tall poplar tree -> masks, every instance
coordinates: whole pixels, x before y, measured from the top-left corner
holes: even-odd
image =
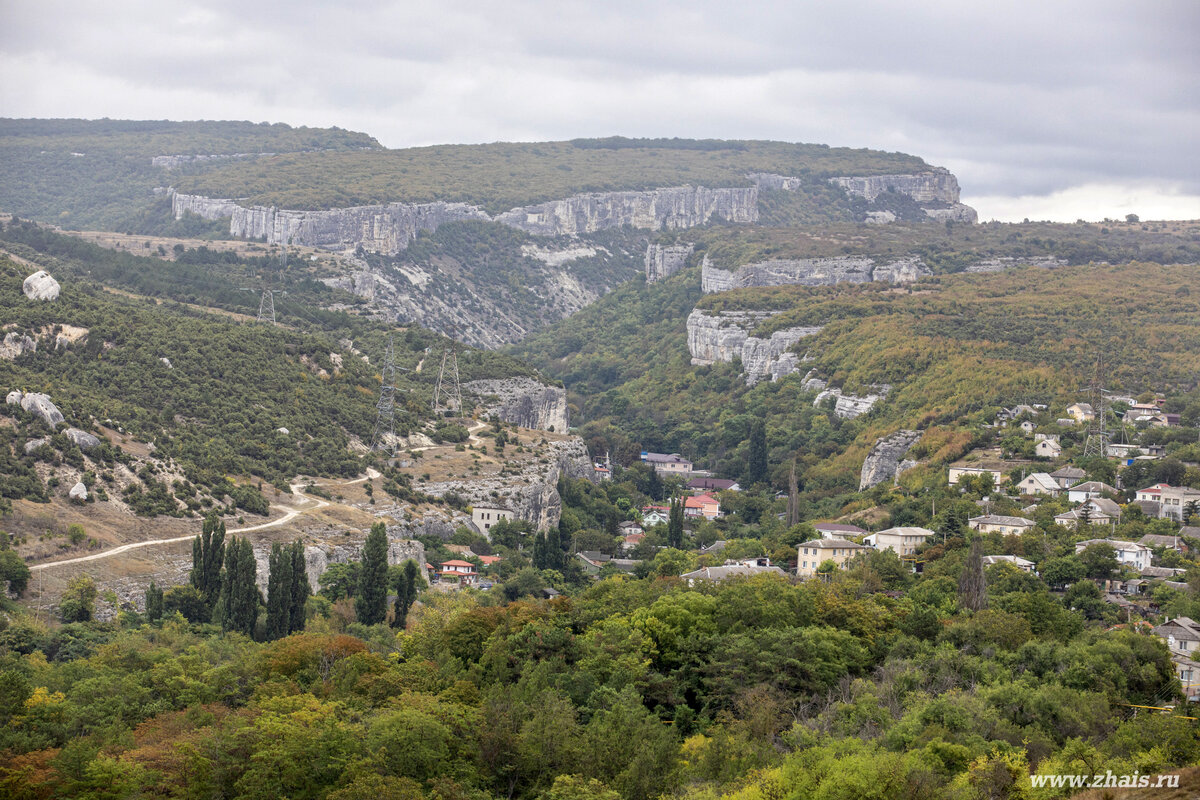
[[[764,483],[768,478],[768,454],[764,421],[758,418],[752,424],[750,433],[747,478],[749,484]]]
[[[249,540],[234,536],[227,545],[221,592],[214,621],[219,622],[224,630],[239,632],[253,637],[260,598],[256,582],[257,567]]]
[[[671,548],[682,549],[683,543],[684,521],[683,500],[680,498],[673,498],[670,507],[667,532],[668,544]]]
[[[276,639],[287,635],[292,631],[290,619],[293,605],[292,589],[293,576],[291,548],[276,542],[272,546],[269,558],[269,567],[266,630],[267,639]]]
[[[379,522],[372,526],[365,543],[358,592],[355,599],[355,608],[358,621],[367,625],[373,625],[384,621],[386,617],[386,603],[388,591],[387,575],[388,544],[385,523]]]
[[[405,563],[397,581],[396,589],[397,594],[393,609],[394,615],[392,626],[401,629],[406,628],[407,615],[420,589],[423,582],[420,572],[420,568],[415,561],[409,559]]]
[[[161,619],[163,614],[164,594],[161,588],[157,586],[152,579],[151,582],[145,593],[146,613],[146,620],[152,623]]]

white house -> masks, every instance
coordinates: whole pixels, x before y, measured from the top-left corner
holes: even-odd
[[[831,561],[840,569],[849,558],[864,550],[870,550],[867,546],[844,540],[823,538],[802,543],[797,547],[797,575],[804,577],[810,577],[816,574],[820,565],[826,561]]]
[[[1026,495],[1043,494],[1051,496],[1060,495],[1062,487],[1048,474],[1043,472],[1037,472],[1029,475],[1018,483],[1018,487],[1021,494]]]
[[[1022,558],[1014,555],[994,555],[982,557],[983,566],[989,566],[999,563],[1008,563],[1012,564],[1024,572],[1033,572],[1034,566],[1034,562]]]
[[[1076,543],[1074,552],[1078,555],[1089,546],[1095,544],[1106,544],[1113,548],[1119,564],[1131,566],[1139,572],[1151,565],[1151,550],[1146,546],[1133,542],[1109,539],[1090,539]]]
[[[693,471],[693,463],[676,453],[672,454],[663,454],[642,451],[641,460],[651,465],[656,472],[668,474],[687,475]]]
[[[1119,492],[1113,487],[1100,481],[1089,481],[1069,487],[1068,496],[1070,502],[1081,503],[1091,499],[1100,497],[1106,494],[1115,495]]]
[[[1060,457],[1062,453],[1062,446],[1058,441],[1052,440],[1047,438],[1037,442],[1034,449],[1037,456],[1051,459]]]
[[[1092,406],[1087,403],[1075,403],[1067,407],[1066,411],[1069,417],[1079,422],[1095,419],[1095,412]]]
[[[1033,528],[1036,523],[1032,520],[1021,517],[997,515],[986,515],[968,519],[968,525],[973,529],[985,533],[993,532],[1007,535],[1020,534]]]
[[[1187,655],[1196,653],[1200,645],[1200,624],[1187,617],[1179,617],[1168,621],[1153,629],[1153,633],[1161,638],[1165,639],[1171,652]]]
[[[486,536],[491,527],[501,520],[512,520],[515,515],[512,510],[498,506],[477,505],[472,507],[471,511],[473,524],[479,532]]]
[[[928,541],[930,537],[935,535],[933,531],[920,527],[901,526],[887,529],[864,538],[864,542],[869,544],[879,551],[890,549],[902,557],[914,555],[918,546]]]

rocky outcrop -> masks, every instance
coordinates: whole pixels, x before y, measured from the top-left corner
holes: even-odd
[[[319,590],[319,578],[331,565],[360,561],[367,532],[363,532],[362,540],[355,544],[338,545],[322,544],[309,545],[305,547],[306,573],[313,593]],[[388,565],[396,565],[410,559],[415,560],[421,567],[423,576],[426,560],[424,545],[419,541],[404,537],[404,531],[398,526],[388,526]],[[256,558],[259,562],[258,581],[260,587],[265,593],[268,574],[267,565],[269,546],[255,551]]]
[[[883,192],[893,192],[905,195],[920,203],[940,203],[953,204],[959,202],[960,190],[956,177],[945,168],[934,168],[928,171],[914,174],[879,175],[862,177],[841,177],[829,178],[829,182],[842,188],[852,195],[859,196],[872,202]]]
[[[902,458],[921,437],[920,431],[900,430],[890,435],[878,439],[864,461],[860,475],[860,491],[874,486],[888,480],[893,480],[897,477]]]
[[[37,341],[27,335],[9,331],[0,342],[0,359],[13,360],[27,353],[35,352],[37,347]]]
[[[86,486],[81,482],[76,482],[69,491],[68,494],[69,499],[83,502],[88,499],[88,492]]]
[[[702,366],[710,365],[718,361],[730,362],[740,357],[748,386],[764,379],[777,380],[796,371],[801,360],[789,349],[802,339],[816,334],[823,330],[821,326],[796,327],[777,331],[766,339],[749,335],[757,326],[777,313],[773,311],[724,311],[714,314],[696,308],[687,319],[688,344],[692,364]]]
[[[189,164],[228,160],[249,160],[273,156],[275,153],[239,153],[235,154],[208,154],[186,155],[164,155],[151,157],[151,166],[167,169],[175,169]]]
[[[733,188],[716,188],[681,186],[640,191],[626,191],[583,194],[535,205],[516,208],[496,216],[495,220],[535,235],[550,236],[586,234],[627,225],[635,228],[651,230],[687,228],[705,224],[714,218],[735,223],[751,223],[758,220],[757,187]]]
[[[748,336],[742,346],[742,362],[746,383],[751,386],[764,379],[775,381],[796,371],[800,362],[799,356],[789,350],[800,340],[817,334],[822,330],[821,326],[791,328],[775,332],[765,339],[752,336]]]
[[[64,435],[83,451],[90,451],[100,445],[100,439],[92,434],[77,428],[72,427],[63,431]]]
[[[40,393],[23,393],[19,391],[12,391],[6,397],[6,403],[12,405],[19,405],[26,411],[40,419],[52,428],[64,421],[64,417],[48,396]]]
[[[667,245],[649,244],[645,256],[645,267],[646,283],[651,284],[664,279],[684,268],[688,258],[694,250],[694,243],[679,245]]]
[[[845,394],[838,388],[822,390],[814,400],[814,407],[818,406],[829,397],[835,397],[834,413],[841,417],[847,419],[852,419],[869,412],[885,397],[887,392],[883,391],[878,394],[871,394],[860,396]]]
[[[786,260],[772,260],[745,265],[731,271],[714,267],[706,259],[702,266],[702,288],[705,293],[722,292],[737,288],[788,285],[814,286],[879,281],[901,284],[912,283],[931,273],[918,256],[885,259],[866,256],[844,256],[838,257]]]
[[[241,207],[237,201],[232,199],[218,199],[195,195],[177,193],[169,189],[172,197],[172,210],[176,220],[182,219],[185,214],[192,214],[208,220],[216,220],[232,217],[237,210]]]
[[[26,277],[22,286],[23,292],[27,298],[37,301],[53,301],[59,297],[61,289],[60,285],[46,270],[40,270]]]
[[[27,455],[42,446],[49,443],[49,438],[40,438],[32,439],[26,442],[23,449]]]
[[[485,407],[485,413],[496,415],[502,420],[520,427],[566,433],[569,424],[565,389],[545,385],[531,378],[515,378],[472,381],[463,385],[464,389],[481,399]]]

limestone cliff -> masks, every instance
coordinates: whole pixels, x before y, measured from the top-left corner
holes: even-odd
[[[765,339],[749,335],[760,323],[779,312],[773,311],[728,311],[712,314],[696,308],[687,319],[688,344],[692,365],[708,366],[718,361],[731,362],[735,357],[741,359],[747,385],[752,385],[765,378],[777,380],[797,370],[800,359],[790,350],[799,340],[820,333],[821,326],[797,327],[775,332]]]
[[[684,268],[688,258],[694,250],[694,243],[677,245],[664,245],[652,244],[648,245],[645,257],[645,272],[647,285],[664,279]]]
[[[311,588],[314,593],[320,589],[318,579],[331,565],[361,561],[367,532],[363,531],[354,544],[313,544],[305,546],[306,574]],[[402,526],[388,526],[388,565],[396,565],[410,559],[414,560],[421,566],[423,575],[426,561],[424,545],[419,541],[408,538],[406,529]],[[255,555],[258,566],[257,582],[265,595],[269,568],[268,558],[271,546],[263,544],[255,548]]]
[[[716,188],[682,186],[639,191],[626,191],[583,194],[535,205],[516,208],[498,215],[496,220],[536,235],[550,236],[586,234],[626,225],[646,230],[679,229],[702,225],[714,218],[737,223],[749,223],[757,220],[757,191],[756,187],[736,188]]]
[[[893,192],[907,196],[921,205],[927,219],[934,221],[957,221],[971,223],[977,222],[977,214],[974,209],[960,202],[960,190],[956,177],[944,168],[936,167],[922,173],[828,178],[829,182],[843,189],[851,195],[862,197],[872,204],[884,192]],[[755,173],[747,176],[760,188],[781,191],[797,191],[805,183],[803,178],[764,173]],[[867,211],[867,223],[886,223],[897,219],[892,212],[885,210]]]
[[[845,394],[839,389],[835,388],[822,390],[814,400],[814,406],[819,406],[829,397],[835,398],[834,411],[841,418],[852,419],[870,412],[886,395],[888,386],[880,390],[878,394],[868,394],[864,396]]]
[[[231,199],[216,199],[172,192],[173,211],[177,220],[189,212],[210,220],[229,217],[231,236],[265,239],[269,242],[347,250],[362,246],[366,251],[394,255],[404,250],[419,231],[433,231],[446,222],[467,219],[494,220],[481,208],[463,203],[436,202],[420,204],[394,203],[313,211],[288,210],[262,206],[246,207]],[[720,188],[681,186],[649,190],[583,194],[544,203],[511,209],[494,217],[495,221],[541,236],[578,235],[627,226],[648,230],[679,229],[702,225],[714,219],[737,223],[753,223],[758,216],[756,187]]]
[[[503,379],[479,380],[464,384],[463,388],[480,399],[485,407],[485,413],[497,415],[506,422],[525,428],[565,433],[569,423],[565,390],[559,387],[547,386],[531,378],[519,377]]]
[[[920,431],[901,430],[889,435],[878,439],[864,461],[860,476],[860,491],[874,486],[885,481],[895,479],[898,473],[902,458],[921,437]]]
[[[720,269],[705,260],[702,266],[702,288],[705,293],[722,292],[737,288],[788,285],[814,286],[879,281],[902,284],[911,283],[931,273],[918,256],[891,258],[863,256],[840,256],[835,257],[787,260],[771,260],[745,265],[733,270]]]

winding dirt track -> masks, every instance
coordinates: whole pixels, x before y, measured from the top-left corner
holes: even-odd
[[[67,565],[92,561],[110,557],[139,548],[176,543],[193,540],[197,534],[191,534],[186,536],[144,541],[120,546],[99,553],[68,559],[34,565],[29,568],[31,572]],[[300,485],[291,486],[294,495],[304,500],[314,501],[318,504],[310,508],[300,509],[276,505],[270,507],[285,512],[282,517],[265,523],[239,528],[228,529],[227,533],[236,534],[264,529],[285,524],[299,515],[328,506],[329,502],[303,494],[300,490]]]

